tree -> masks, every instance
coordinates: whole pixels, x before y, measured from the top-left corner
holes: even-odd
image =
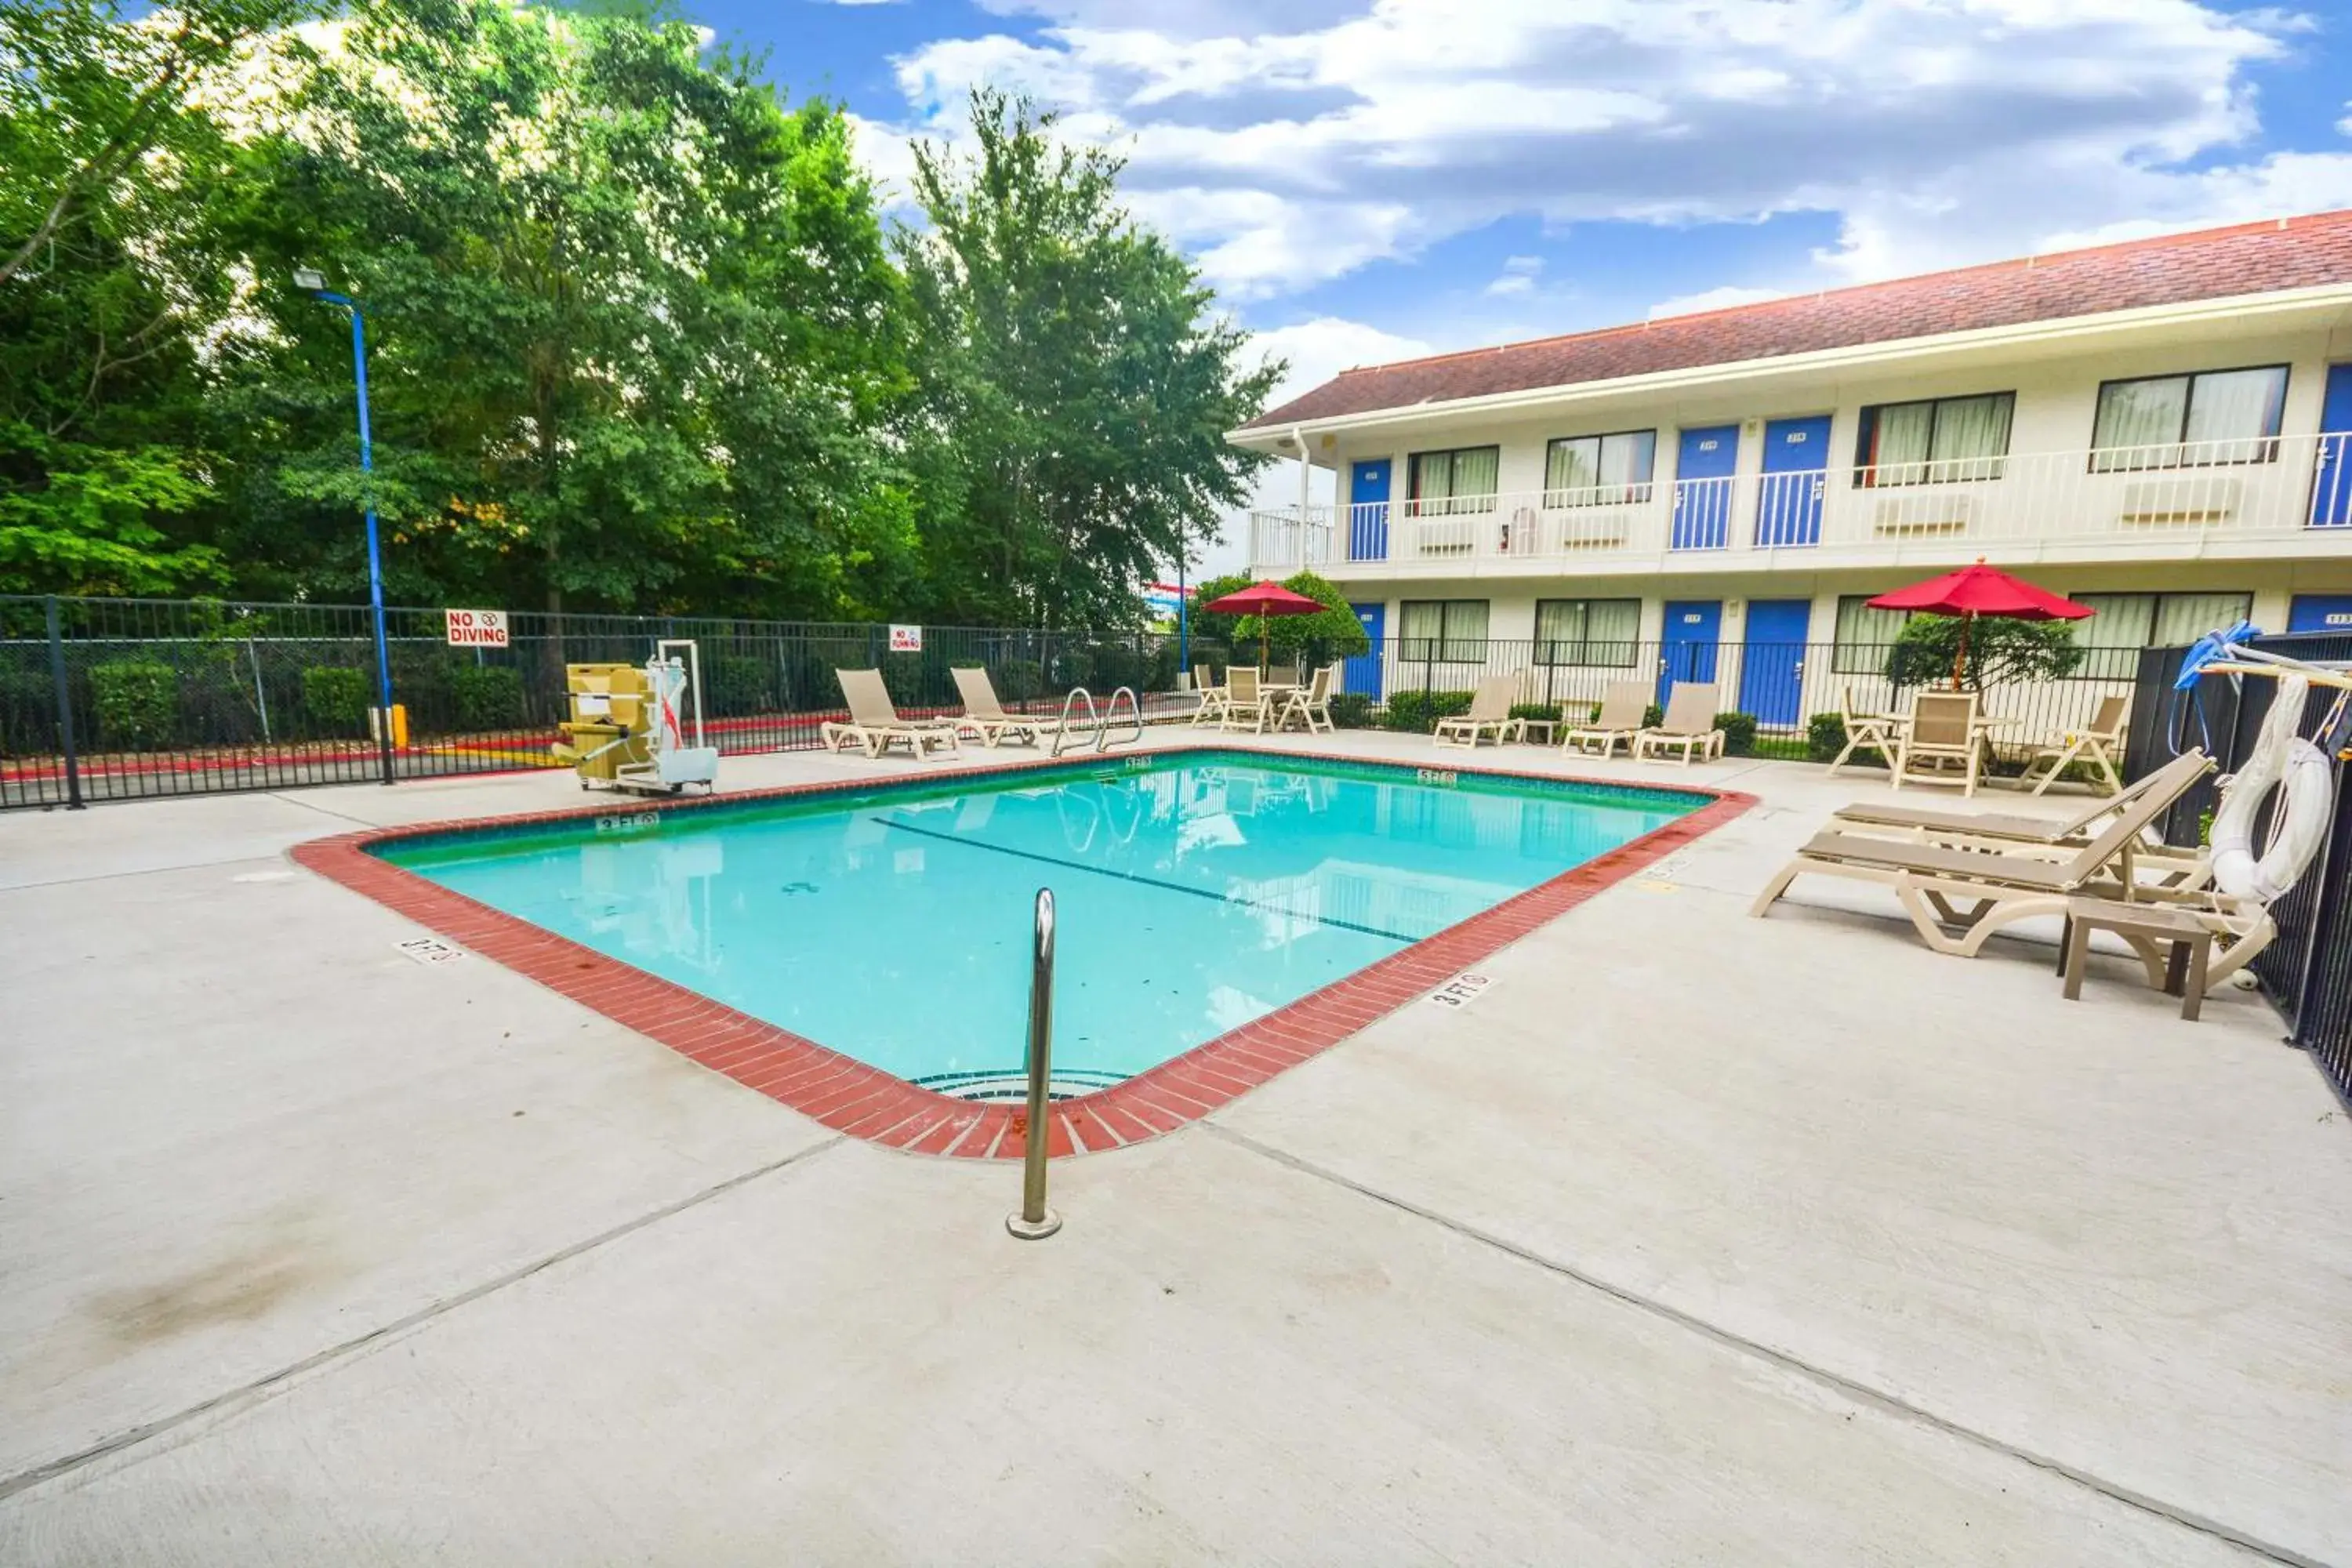
[[[351,592],[361,577],[354,515],[370,494],[385,521],[394,591],[548,608],[713,609],[826,615],[862,608],[862,574],[912,550],[911,506],[882,432],[906,384],[899,298],[868,186],[850,159],[844,117],[822,103],[787,114],[740,58],[704,65],[695,28],[659,16],[518,9],[496,0],[404,0],[352,12],[339,49],[318,59],[300,84],[268,174],[272,210],[299,214],[256,269],[273,278],[299,260],[322,263],[370,310],[378,473],[364,495],[352,461],[349,353],[339,318],[282,288],[266,295],[278,334],[254,350],[226,398],[246,449],[274,454],[257,466],[245,546],[277,558],[305,590]]]
[[[1139,587],[1190,542],[1214,540],[1219,515],[1244,500],[1246,477],[1265,458],[1232,447],[1222,437],[1255,413],[1282,367],[1243,368],[1244,333],[1209,312],[1213,297],[1188,263],[1118,205],[1118,159],[1056,141],[1055,116],[985,89],[971,99],[973,153],[919,143],[914,184],[928,226],[896,235],[916,322],[919,399],[909,431],[910,463],[919,478],[923,557],[918,593],[930,619],[1116,628],[1139,620]]]
[[[1888,652],[1887,678],[1898,688],[1949,681],[1965,632],[1969,658],[1963,683],[1971,690],[1992,685],[2054,679],[2069,675],[2081,664],[2085,651],[2074,639],[2071,624],[2062,621],[2031,621],[2000,617],[1964,617],[1921,614],[1906,621]]]

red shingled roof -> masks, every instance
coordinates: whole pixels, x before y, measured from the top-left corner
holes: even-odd
[[[1461,399],[2187,301],[2352,282],[2352,210],[2342,210],[2012,260],[1581,333],[1350,370],[1244,426],[1254,428]]]

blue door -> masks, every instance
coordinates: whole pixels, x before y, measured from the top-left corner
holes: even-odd
[[[1811,600],[1755,601],[1748,604],[1741,660],[1739,710],[1755,716],[1761,727],[1795,728],[1801,716],[1802,670],[1811,609]]]
[[[1348,559],[1354,561],[1379,561],[1386,559],[1391,463],[1388,458],[1355,462],[1351,471],[1348,538]]]
[[[1671,546],[1675,549],[1721,549],[1727,547],[1731,488],[1737,462],[1738,428],[1736,425],[1683,430],[1678,452]]]
[[[2352,634],[2352,595],[2303,595],[2293,598],[2286,631],[2290,633],[2331,633]]]
[[[1668,602],[1665,605],[1661,644],[1661,668],[1658,686],[1658,701],[1665,703],[1673,682],[1706,682],[1715,680],[1721,617],[1721,602]]]
[[[2310,521],[2314,527],[2352,527],[2352,363],[2330,366],[2324,398]]]
[[[1350,605],[1370,640],[1369,652],[1348,658],[1341,674],[1344,691],[1370,696],[1376,700],[1381,696],[1381,675],[1383,658],[1385,604],[1375,604]]]
[[[1812,545],[1819,542],[1831,419],[1829,416],[1770,421],[1766,427],[1755,541],[1759,548]]]

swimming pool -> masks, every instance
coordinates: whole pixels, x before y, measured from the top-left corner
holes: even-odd
[[[366,854],[445,889],[935,1094],[982,1101],[1013,1098],[1022,1076],[1033,895],[1041,885],[1055,890],[1060,925],[1054,1070],[1056,1095],[1079,1095],[1121,1084],[1276,1016],[1596,859],[1684,822],[1716,798],[1708,794],[1231,751],[1178,751],[1118,760],[1008,769],[450,830],[367,836]]]

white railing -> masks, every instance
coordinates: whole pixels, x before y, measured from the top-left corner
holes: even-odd
[[[1545,562],[1572,568],[1577,563],[1803,556],[1863,562],[1981,554],[2027,561],[2052,550],[2091,555],[2190,556],[2218,542],[2297,539],[2339,540],[2352,552],[2352,437],[2336,435],[2026,454],[1612,487],[1307,508],[1252,514],[1252,563],[1261,569],[1362,563]]]

